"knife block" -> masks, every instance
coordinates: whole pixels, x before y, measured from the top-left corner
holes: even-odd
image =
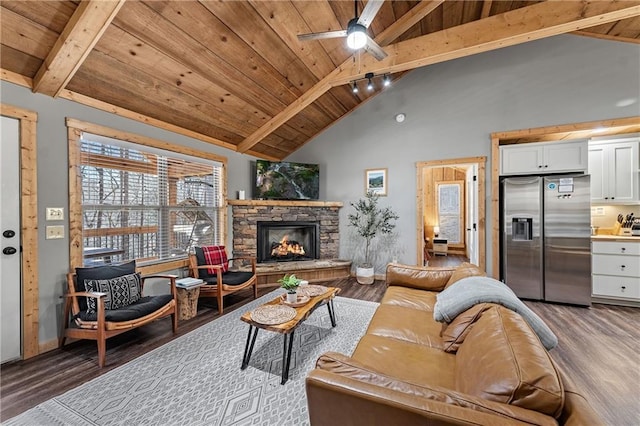
[[[622,235],[622,228],[620,223],[619,222],[615,222],[612,235]]]

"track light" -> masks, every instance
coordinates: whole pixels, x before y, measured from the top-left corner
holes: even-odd
[[[358,93],[357,82],[363,80],[367,80],[367,85],[366,87],[368,91],[373,91],[375,87],[373,81],[376,76],[373,72],[368,72],[363,76],[365,77],[354,80],[350,83],[353,94]],[[385,74],[382,78],[382,82],[383,86],[388,87],[391,83],[391,78],[389,74]]]
[[[369,72],[365,74],[365,78],[368,79],[367,90],[372,91],[374,88],[373,84],[372,79],[374,76],[375,75],[371,72]]]

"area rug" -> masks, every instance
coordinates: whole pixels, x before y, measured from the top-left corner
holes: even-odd
[[[338,326],[332,329],[327,307],[319,307],[295,332],[289,380],[285,385],[281,385],[282,349],[282,335],[262,330],[258,334],[251,360],[246,370],[240,369],[244,347],[249,326],[239,319],[242,314],[278,296],[282,290],[276,290],[238,309],[72,390],[45,402],[3,423],[7,425],[223,425],[309,425],[304,379],[322,353],[329,351],[351,354],[360,337],[364,334],[378,304],[359,300],[337,297],[334,303]]]

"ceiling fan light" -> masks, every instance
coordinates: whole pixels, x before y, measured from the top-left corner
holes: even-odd
[[[366,29],[363,25],[355,23],[350,22],[348,26],[347,35],[347,46],[352,49],[355,50],[359,49],[365,46],[367,42],[367,38]]]
[[[367,89],[370,91],[372,91],[374,88],[371,78],[368,79]]]
[[[383,84],[385,87],[390,85],[391,81],[390,76],[387,74],[385,74],[383,80]]]
[[[356,82],[354,81],[352,85],[352,92],[354,93],[358,93],[358,88]]]

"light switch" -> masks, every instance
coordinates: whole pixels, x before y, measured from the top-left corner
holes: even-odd
[[[64,226],[62,225],[58,225],[56,226],[46,226],[46,239],[63,239],[64,237]]]
[[[64,220],[64,208],[61,207],[57,208],[53,207],[50,207],[46,208],[46,219],[47,221],[60,220]]]

